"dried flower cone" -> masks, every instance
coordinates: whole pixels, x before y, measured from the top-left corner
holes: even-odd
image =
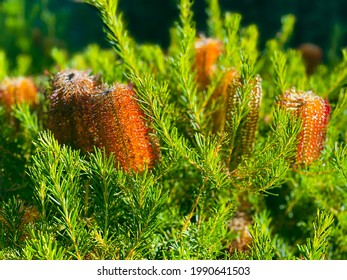
[[[259,115],[259,109],[262,97],[261,77],[257,74],[254,79],[250,81],[251,85],[248,107],[248,113],[245,120],[244,125],[242,126],[240,134],[237,145],[238,152],[238,156],[248,156],[252,153],[256,134],[257,130],[257,126]],[[232,80],[234,81],[230,86],[228,94],[227,116],[232,117],[232,113],[235,108],[235,104],[239,103],[242,99],[239,94],[238,89],[243,86],[240,78]]]
[[[65,70],[55,75],[51,85],[53,91],[49,99],[50,100],[49,109],[48,127],[54,134],[56,139],[61,143],[70,144],[85,151],[93,151],[94,137],[95,131],[92,129],[96,126],[91,125],[93,121],[90,116],[92,107],[91,100],[91,95],[98,90],[98,85],[95,79],[86,72],[71,70]]]
[[[98,138],[97,147],[105,147],[106,153],[113,153],[116,160],[124,170],[144,171],[145,166],[153,167],[158,154],[156,148],[156,144],[154,138],[150,135],[150,131],[147,125],[144,114],[137,102],[134,91],[128,86],[122,84],[118,84],[108,90],[94,97],[94,105],[93,116],[97,123]]]
[[[216,39],[200,37],[195,43],[195,50],[196,52],[194,69],[196,69],[197,73],[197,81],[200,87],[205,88],[210,82],[211,76],[214,74],[217,60],[221,53],[222,49],[222,43]]]
[[[280,101],[280,106],[291,112],[296,117],[300,117],[302,122],[302,130],[299,135],[299,142],[296,157],[296,164],[300,165],[303,164],[309,164],[313,161],[319,159],[322,149],[323,151],[326,136],[326,132],[330,114],[331,107],[328,103],[328,101],[316,95],[312,91],[300,92],[292,88],[284,93]]]
[[[4,79],[0,86],[0,103],[5,105],[8,111],[12,105],[25,102],[31,104],[37,103],[37,89],[32,79],[28,78],[18,77],[20,78],[8,78]]]

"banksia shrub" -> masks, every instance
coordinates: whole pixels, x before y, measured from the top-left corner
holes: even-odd
[[[195,68],[197,72],[197,81],[200,87],[203,88],[207,86],[210,82],[211,76],[215,73],[216,63],[222,51],[222,43],[216,39],[210,38],[200,37],[195,43],[195,52],[196,52],[194,69]]]
[[[85,72],[71,70],[67,70],[57,74],[53,80],[52,85],[53,94],[49,97],[50,101],[49,120],[48,127],[54,134],[57,140],[61,143],[69,144],[86,152],[93,151],[94,147],[105,148],[106,154],[113,153],[116,161],[125,170],[143,171],[145,166],[152,167],[157,156],[154,137],[150,136],[150,132],[145,119],[145,115],[137,103],[135,93],[129,86],[118,84],[110,88],[105,85],[99,84],[94,77]]]
[[[5,78],[0,85],[0,103],[4,105],[8,110],[12,105],[20,103],[25,102],[29,104],[33,104],[37,102],[37,89],[32,79],[30,78],[18,77],[20,78]]]
[[[309,164],[313,161],[318,160],[324,147],[328,122],[331,108],[327,100],[316,95],[311,91],[302,92],[298,91],[294,88],[286,91],[281,98],[280,103],[281,107],[287,110],[297,118],[300,118],[302,122],[302,130],[299,136],[299,142],[296,157],[296,164]]]
[[[239,14],[219,11],[218,0],[208,0],[206,38],[197,37],[191,0],[179,0],[180,17],[171,30],[171,43],[165,50],[157,45],[137,43],[126,29],[117,0],[85,0],[98,10],[113,50],[103,50],[95,45],[70,56],[66,50],[53,50],[51,55],[58,65],[45,65],[45,69],[91,69],[90,71],[64,70],[55,75],[46,91],[47,102],[39,98],[39,106],[13,106],[13,122],[8,121],[4,101],[0,106],[0,259],[94,259],[135,260],[200,259],[207,260],[254,259],[259,260],[282,259],[347,259],[347,218],[345,209],[347,204],[347,123],[346,112],[347,50],[343,51],[340,63],[323,64],[308,77],[299,51],[290,47],[289,41],[295,20],[293,16],[285,16],[277,36],[259,45],[259,29],[254,25],[245,26]],[[0,77],[32,71],[24,65],[4,64],[4,52],[0,50]],[[312,92],[301,92],[291,87],[303,88],[309,86],[330,100],[334,112],[329,120],[330,104]],[[38,75],[34,79],[43,89],[47,77]],[[318,159],[324,144],[326,148],[318,163],[304,166]],[[103,82],[89,73],[98,73]]]

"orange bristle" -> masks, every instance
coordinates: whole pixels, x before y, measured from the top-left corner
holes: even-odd
[[[146,122],[144,114],[136,100],[135,93],[130,87],[122,84],[116,84],[115,86],[100,94],[94,96],[94,102],[93,116],[96,120],[98,133],[98,140],[96,144],[99,147],[105,147],[106,153],[113,153],[116,160],[124,170],[144,171],[145,166],[152,168],[157,157],[156,155],[155,144],[149,133],[149,129]]]

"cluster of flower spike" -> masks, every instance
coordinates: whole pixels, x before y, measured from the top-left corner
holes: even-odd
[[[19,77],[20,78],[8,78],[4,79],[0,86],[0,103],[5,105],[5,107],[9,109],[12,105],[24,102],[32,104],[37,102],[37,89],[32,79]]]
[[[52,82],[52,93],[49,98],[50,100],[48,126],[60,143],[69,144],[84,151],[92,151],[94,146],[100,148],[104,148],[107,154],[112,153],[123,170],[143,171],[145,167],[153,167],[158,155],[156,139],[151,135],[143,112],[139,106],[135,98],[135,93],[131,87],[121,84],[117,84],[111,87],[101,84],[92,76],[85,72],[71,70],[68,70],[57,73]]]
[[[308,164],[318,159],[324,146],[328,121],[329,121],[330,107],[327,100],[317,96],[312,91],[304,92],[298,92],[294,88],[285,92],[280,101],[281,107],[286,109],[302,120],[302,130],[299,136],[299,143],[296,158],[296,164]],[[242,100],[239,89],[248,85],[243,85],[236,70],[230,68],[225,74],[211,98],[210,103],[215,102],[222,102],[221,106],[213,114],[213,131],[217,132],[224,129],[229,117],[233,118],[233,112],[237,106]],[[242,128],[241,127],[240,135],[237,146],[238,150],[237,155],[250,155],[253,149],[259,113],[259,108],[262,96],[261,78],[257,75],[250,83],[249,110]],[[222,45],[220,41],[210,38],[199,38],[195,44],[196,53],[194,66],[197,72],[197,82],[200,88],[206,88],[215,72],[218,58],[222,52]],[[228,123],[232,123],[230,119]]]
[[[296,164],[310,164],[313,160],[318,160],[321,152],[324,147],[326,132],[330,114],[331,107],[328,103],[328,101],[316,95],[312,91],[300,92],[292,88],[284,93],[279,103],[281,107],[291,112],[296,117],[301,119],[302,123],[302,130],[299,136],[299,141],[296,158]]]

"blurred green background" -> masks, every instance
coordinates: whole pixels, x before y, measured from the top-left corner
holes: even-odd
[[[102,28],[102,24],[95,9],[80,1],[66,0],[0,0],[0,49],[4,49],[10,62],[14,64],[18,54],[27,54],[33,57],[32,72],[41,72],[51,63],[50,52],[53,47],[63,48],[71,52],[76,52],[82,50],[89,44],[95,42],[104,47],[108,47]],[[326,62],[337,56],[341,48],[347,45],[347,0],[224,0],[220,0],[221,9],[241,13],[243,17],[243,25],[257,23],[260,33],[260,49],[264,46],[266,40],[275,36],[280,29],[282,16],[291,13],[295,15],[297,19],[293,36],[291,42],[291,47],[296,47],[305,42],[310,42],[318,45],[324,50]],[[165,48],[169,43],[169,29],[178,17],[178,0],[119,0],[120,9],[124,12],[128,28],[132,36],[140,42],[147,42],[160,44]],[[206,5],[205,0],[196,0],[194,5],[195,17],[198,30],[203,34],[206,29]]]

